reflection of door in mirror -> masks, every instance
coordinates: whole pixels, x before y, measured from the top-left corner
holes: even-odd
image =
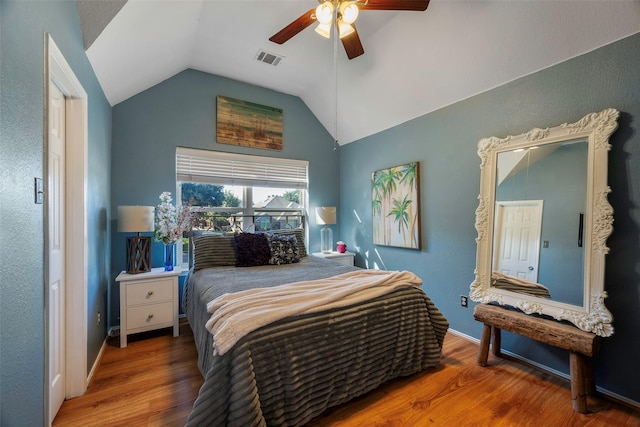
[[[535,201],[496,201],[496,212],[494,254],[494,270],[506,275],[538,283],[538,267],[540,236],[543,206],[543,201],[537,200]]]
[[[545,285],[549,290],[553,300],[580,306],[584,305],[583,287],[584,251],[579,245],[579,237],[580,215],[585,212],[587,202],[586,195],[588,144],[584,139],[547,144],[526,149],[498,153],[496,181],[496,192],[495,243],[499,243],[501,227],[497,227],[501,210],[497,206],[502,202],[543,200],[544,206],[539,236],[532,236],[536,229],[523,224],[519,229],[507,230],[503,239],[511,239],[511,244],[527,244],[513,253],[535,260],[528,251],[535,250],[540,262],[526,265],[527,271],[533,271],[527,279]],[[505,247],[501,245],[499,253],[494,251],[494,262],[500,257]],[[510,232],[519,232],[522,236],[508,237]],[[516,277],[524,278],[523,274],[512,274]]]

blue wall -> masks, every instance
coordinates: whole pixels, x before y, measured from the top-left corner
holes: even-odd
[[[96,324],[97,310],[106,313],[106,297],[109,257],[108,223],[111,127],[111,108],[106,100],[85,54],[76,3],[72,1],[4,1],[0,2],[0,86],[2,95],[0,101],[0,177],[0,269],[0,426],[43,426],[44,391],[44,330],[43,205],[34,204],[34,177],[43,177],[43,106],[44,32],[50,33],[88,94],[89,145],[88,150],[88,267],[89,271],[88,292],[88,369],[92,366],[106,335],[106,323]]]
[[[177,146],[293,159],[308,160],[311,199],[308,204],[311,213],[316,206],[337,206],[339,201],[339,151],[334,151],[331,137],[299,98],[237,81],[192,70],[187,70],[113,107],[113,127],[112,210],[112,280],[125,268],[125,234],[117,232],[117,205],[158,205],[160,192],[168,191],[175,195],[175,151]],[[255,149],[216,143],[216,98],[219,94],[225,96],[283,109],[283,151]],[[112,282],[111,297],[111,325],[119,325],[119,290],[116,282]],[[320,230],[313,217],[309,217],[310,251],[318,251]],[[152,250],[152,267],[162,266],[162,244],[154,243]],[[340,223],[332,228],[338,241]]]
[[[453,329],[479,339],[481,326],[473,318],[473,307],[461,308],[459,302],[460,295],[467,295],[474,276],[476,246],[475,213],[478,204],[480,161],[476,154],[477,142],[484,137],[518,134],[534,127],[547,127],[578,120],[588,113],[612,107],[621,111],[618,129],[611,139],[612,147],[609,157],[609,184],[613,190],[609,199],[615,211],[614,231],[607,244],[611,249],[606,265],[606,288],[610,295],[606,303],[614,315],[615,335],[604,340],[602,348],[594,360],[597,386],[640,403],[640,383],[636,374],[640,352],[640,341],[638,337],[640,290],[640,136],[637,130],[640,113],[640,33],[628,38],[439,110],[340,148],[342,238],[350,248],[358,251],[356,262],[361,265],[376,265],[389,269],[411,269],[424,279],[423,287],[449,320]],[[371,173],[375,170],[411,161],[419,161],[421,172],[422,251],[413,251],[371,245]],[[506,332],[503,339],[504,349],[568,374],[568,355],[562,351]]]

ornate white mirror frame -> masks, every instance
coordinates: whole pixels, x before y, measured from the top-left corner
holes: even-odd
[[[475,226],[478,234],[475,279],[469,288],[472,301],[512,306],[528,314],[536,313],[571,322],[582,330],[601,336],[613,335],[612,316],[604,304],[607,294],[604,288],[605,255],[609,252],[606,242],[613,229],[613,210],[607,199],[610,189],[607,180],[609,137],[617,128],[618,111],[612,108],[589,114],[577,122],[544,129],[536,128],[520,135],[502,138],[492,137],[480,140],[478,144],[478,154],[481,159],[480,191]],[[494,219],[496,196],[497,159],[499,153],[573,140],[583,140],[588,142],[586,196],[584,232],[584,272],[583,306],[579,306],[497,288],[491,286],[494,233]]]

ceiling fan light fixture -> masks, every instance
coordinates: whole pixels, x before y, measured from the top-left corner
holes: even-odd
[[[317,6],[315,14],[318,22],[322,24],[326,24],[330,25],[333,19],[333,5],[330,1],[326,1],[321,4]]]
[[[316,32],[320,35],[326,38],[330,38],[331,34],[331,22],[327,23],[327,24],[320,22],[316,28],[315,29]]]
[[[268,39],[274,43],[283,44],[317,21],[316,32],[326,38],[331,39],[333,35],[335,40],[334,46],[337,45],[338,37],[342,38],[342,44],[349,60],[364,54],[364,49],[354,23],[358,17],[360,8],[372,10],[405,11],[425,11],[431,0],[319,0],[315,7],[305,12],[299,17],[291,22]]]
[[[353,27],[349,24],[341,20],[338,22],[338,26],[339,36],[341,39],[351,34],[355,31]]]
[[[359,8],[356,4],[351,2],[344,1],[340,3],[339,10],[342,20],[347,24],[353,24],[356,20],[358,16],[359,12]]]

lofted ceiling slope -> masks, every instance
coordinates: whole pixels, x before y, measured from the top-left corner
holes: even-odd
[[[101,2],[77,0],[88,57],[111,105],[115,105],[189,68],[234,79],[300,97],[333,137],[341,144],[352,142],[636,33],[640,30],[640,2],[632,0],[606,1],[573,0],[545,1],[432,0],[426,12],[384,11],[362,10],[356,23],[365,54],[349,61],[341,46],[319,36],[309,27],[281,46],[269,41],[269,37],[317,4],[316,0],[109,0]],[[254,60],[260,49],[284,57],[276,67]]]

